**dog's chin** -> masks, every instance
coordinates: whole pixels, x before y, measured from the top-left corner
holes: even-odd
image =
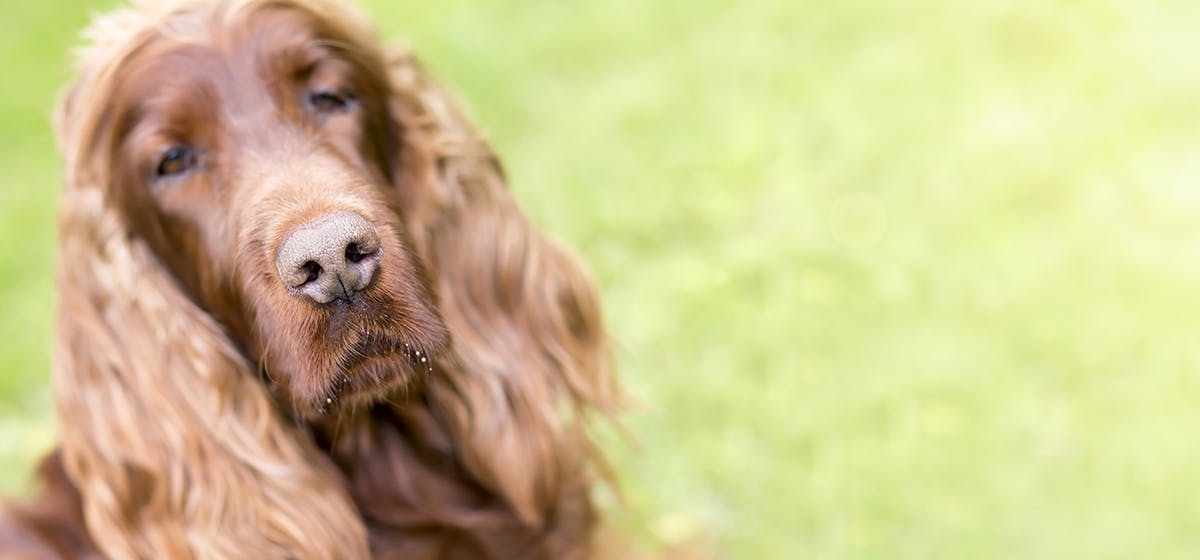
[[[410,388],[433,371],[434,357],[411,343],[397,342],[376,343],[370,344],[360,344],[348,349],[336,370],[322,374],[317,373],[324,381],[314,393],[293,400],[300,415],[310,420],[333,418],[369,409],[372,405],[383,402],[399,404],[407,399]]]

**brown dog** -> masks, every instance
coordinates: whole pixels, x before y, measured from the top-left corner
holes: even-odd
[[[80,58],[80,75],[60,106],[58,131],[68,170],[60,205],[55,387],[63,443],[42,466],[45,492],[0,521],[0,550],[37,558],[587,558],[596,519],[589,489],[605,465],[584,430],[590,413],[611,414],[618,399],[595,290],[581,263],[523,218],[505,184],[493,152],[458,112],[452,99],[408,55],[386,56],[361,17],[323,0],[184,0],[116,12],[96,20]]]

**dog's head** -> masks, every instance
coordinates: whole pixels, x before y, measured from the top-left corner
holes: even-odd
[[[595,290],[582,264],[526,220],[506,186],[498,162],[448,94],[409,55],[385,56],[368,24],[334,0],[174,0],[116,12],[93,23],[77,77],[59,105],[57,131],[67,168],[60,204],[55,393],[62,425],[64,465],[81,491],[90,530],[113,557],[178,557],[170,546],[210,548],[234,557],[280,557],[274,551],[317,547],[312,557],[362,557],[364,526],[328,456],[279,407],[302,419],[341,420],[368,403],[425,407],[437,422],[435,438],[477,485],[501,496],[530,525],[548,519],[567,487],[576,487],[598,457],[582,426],[590,411],[612,412],[618,398]],[[416,377],[424,377],[419,399],[400,401]],[[403,464],[387,464],[383,472],[405,472]]]
[[[384,57],[358,24],[334,13],[317,13],[322,4],[273,1],[182,4],[128,48],[107,84],[105,106],[87,136],[93,172],[106,174],[104,196],[123,216],[133,235],[142,237],[188,295],[225,327],[248,358],[260,364],[265,378],[300,415],[311,416],[381,398],[432,367],[447,345],[447,330],[434,305],[428,276],[406,229],[406,213],[422,186],[404,172],[403,130],[394,111]],[[79,100],[69,100],[64,121],[73,121]]]

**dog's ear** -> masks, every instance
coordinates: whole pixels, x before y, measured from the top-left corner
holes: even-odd
[[[58,148],[64,159],[67,183],[94,183],[95,179],[83,176],[99,174],[93,167],[102,162],[81,160],[81,154],[102,148],[99,144],[106,140],[101,133],[111,117],[111,105],[105,97],[113,92],[97,87],[85,87],[91,84],[111,84],[125,59],[139,46],[147,32],[152,15],[134,8],[122,8],[96,17],[82,34],[87,43],[73,49],[76,78],[60,95],[52,118]]]
[[[79,89],[76,81],[60,93],[53,115],[53,124],[54,136],[60,153],[67,154],[68,145],[71,141],[72,135],[68,123],[70,123],[75,112],[75,106],[78,101]]]
[[[98,187],[69,186],[63,191],[59,217],[58,310],[54,370],[55,397],[60,420],[64,466],[80,492],[89,533],[108,558],[258,557],[368,558],[366,532],[335,468],[306,437],[279,414],[259,378],[215,322],[189,300],[146,246],[124,226],[117,212],[107,207]]]
[[[576,483],[594,467],[605,469],[584,428],[590,412],[613,413],[620,397],[610,369],[610,356],[596,290],[583,263],[562,246],[548,239],[524,216],[506,185],[499,163],[488,144],[461,115],[450,93],[436,84],[410,55],[398,54],[390,60],[391,113],[398,130],[398,152],[392,159],[407,229],[426,266],[453,341],[453,358],[431,382],[432,404],[457,441],[462,460],[477,478],[505,497],[523,520],[534,525],[544,519],[566,484]]]
[[[186,295],[104,191],[123,187],[109,184],[105,160],[111,152],[97,147],[110,132],[102,113],[112,102],[113,78],[126,50],[116,49],[116,59],[94,54],[60,106],[57,128],[67,167],[58,216],[57,313],[54,356],[54,386],[61,431],[63,464],[73,484],[79,489],[88,533],[106,558],[369,558],[366,531],[337,470],[300,430],[279,414],[257,374],[217,324]]]

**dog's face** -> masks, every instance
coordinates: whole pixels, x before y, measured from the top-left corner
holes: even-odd
[[[108,112],[110,196],[125,213],[134,235],[143,237],[188,294],[223,324],[250,359],[259,362],[265,381],[301,415],[310,417],[383,398],[429,369],[447,343],[446,329],[436,310],[425,271],[405,232],[405,189],[417,188],[396,179],[403,134],[389,113],[389,86],[380,52],[322,26],[322,19],[291,6],[246,8],[218,26],[198,16],[184,17],[134,52],[120,71]]]

